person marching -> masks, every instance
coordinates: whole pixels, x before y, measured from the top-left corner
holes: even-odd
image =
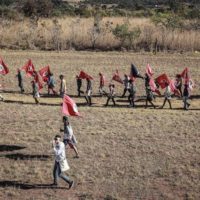
[[[65,93],[66,95],[66,80],[64,79],[64,75],[61,74],[59,77],[61,81],[60,86],[60,91],[59,89],[61,98],[65,97],[64,96]]]
[[[23,74],[21,70],[21,69],[18,68],[16,77],[18,78],[18,85],[21,91],[21,93],[24,93],[23,80]]]
[[[92,88],[92,83],[90,79],[88,78],[86,78],[87,83],[86,94],[85,98],[88,105],[91,106],[92,104],[91,100]]]
[[[183,97],[182,88],[182,78],[180,74],[177,74],[176,77],[176,87],[180,93],[181,95],[181,97]]]
[[[33,93],[33,97],[35,101],[36,104],[39,104],[38,98],[40,97],[39,91],[39,87],[37,82],[34,80],[32,82],[31,80],[33,92],[31,93]]]
[[[153,104],[152,100],[153,102],[154,96],[150,86],[148,85],[145,87],[146,91],[146,103],[145,107],[146,109],[148,105],[148,101],[155,109],[157,107]]]
[[[82,83],[82,79],[77,75],[76,75],[77,89],[78,93],[78,97],[82,96],[80,95],[81,93],[84,94],[84,93],[81,89]]]
[[[107,107],[110,100],[111,98],[115,107],[116,106],[115,99],[114,101],[115,93],[115,85],[113,84],[109,84],[109,92],[106,104],[105,103],[105,107],[106,105]]]
[[[48,86],[48,94],[49,96],[51,89],[53,93],[55,96],[57,93],[54,88],[55,88],[55,80],[53,76],[53,73],[49,73],[48,78],[47,84]]]
[[[101,73],[99,73],[100,80],[99,91],[100,95],[102,96],[102,95],[107,93],[104,91],[105,81],[105,76]]]
[[[121,97],[122,98],[123,98],[128,90],[129,86],[129,78],[125,73],[124,75],[124,81],[123,79],[124,87],[124,91]]]
[[[67,145],[71,146],[69,147],[73,149],[76,154],[76,158],[80,158],[79,157],[78,151],[75,145],[77,144],[77,141],[73,133],[73,130],[68,120],[67,116],[63,116],[63,118],[64,130],[62,129],[60,129],[60,131],[64,131],[64,136],[64,140],[63,141],[66,147],[67,147]]]
[[[189,92],[189,88],[188,84],[185,84],[184,86],[183,95],[184,109],[184,110],[188,110],[188,109],[190,105],[187,101],[188,101],[190,95]]]
[[[56,135],[53,140],[52,145],[55,155],[55,161],[53,171],[53,175],[54,181],[52,185],[53,186],[57,186],[58,184],[58,179],[59,177],[63,179],[65,182],[69,184],[69,189],[74,186],[74,182],[73,180],[69,180],[71,179],[63,173],[68,170],[69,170],[69,166],[66,158],[65,147],[64,143],[59,140],[61,140],[61,136],[60,135]]]
[[[171,103],[170,98],[171,100],[171,90],[168,82],[165,82],[166,90],[165,88],[164,98],[165,96],[163,104],[161,107],[161,110],[165,105],[166,101],[168,101],[170,108],[171,110],[172,108]]]
[[[129,88],[128,89],[129,93],[128,100],[130,104],[129,107],[135,107],[134,98],[135,100],[136,89],[135,84],[134,84],[132,79],[130,79],[129,82]]]

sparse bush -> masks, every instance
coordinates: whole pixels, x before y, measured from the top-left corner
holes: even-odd
[[[141,32],[140,28],[138,27],[130,29],[128,23],[126,23],[119,25],[118,23],[115,28],[112,31],[112,32],[116,38],[120,40],[122,48],[123,47],[128,47],[126,48],[131,49],[133,47],[133,43],[135,39],[136,39],[140,36]]]

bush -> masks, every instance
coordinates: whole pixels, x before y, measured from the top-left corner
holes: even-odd
[[[22,9],[25,15],[29,17],[31,16],[46,17],[50,16],[51,13],[53,9],[53,4],[51,0],[26,0],[26,2],[24,4]]]
[[[124,47],[128,47],[126,48],[131,49],[133,47],[133,43],[135,39],[136,39],[140,36],[141,32],[140,28],[139,27],[135,28],[133,28],[130,30],[129,31],[129,27],[128,23],[125,23],[121,25],[117,24],[115,28],[112,31],[113,35],[118,39],[121,41],[121,46]]]

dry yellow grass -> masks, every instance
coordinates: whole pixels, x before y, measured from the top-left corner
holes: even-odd
[[[32,24],[27,18],[19,22],[4,20],[0,26],[0,43],[2,47],[15,48],[33,49],[37,48],[42,49],[62,49],[62,50],[74,48],[81,49],[92,48],[92,41],[91,36],[93,24],[93,18],[64,17],[64,18],[56,19],[56,26],[55,23],[55,19],[40,19],[37,24]],[[200,50],[200,35],[198,29],[197,31],[191,30],[187,31],[175,30],[177,31],[168,30],[164,30],[159,27],[156,27],[148,18],[134,18],[112,17],[104,17],[100,23],[102,28],[105,28],[105,23],[108,22],[112,23],[112,27],[116,27],[116,24],[121,24],[127,21],[130,25],[131,28],[140,26],[142,32],[139,38],[134,43],[139,44],[141,49],[145,48],[153,49],[155,41],[157,40],[160,47],[165,50],[191,51]],[[112,33],[104,30],[98,37],[96,43],[96,48],[103,49],[112,49],[119,47],[120,41],[116,39]],[[59,44],[59,47],[56,45]]]
[[[200,70],[198,66],[200,60],[199,55],[163,54],[158,55],[109,52],[105,53],[83,52],[64,52],[58,53],[52,52],[16,51],[1,51],[1,55],[11,70],[10,74],[4,77],[4,90],[18,91],[15,75],[17,67],[21,66],[31,57],[37,69],[49,63],[56,79],[60,73],[66,74],[68,93],[72,95],[76,94],[75,76],[81,68],[95,77],[94,94],[98,88],[98,71],[104,72],[108,81],[117,67],[122,74],[129,72],[130,63],[134,62],[143,74],[147,63],[152,65],[156,75],[165,72],[172,77],[186,66],[190,68],[192,76],[196,83],[196,87],[192,94],[197,96],[191,102],[191,110],[186,112],[180,109],[183,101],[174,98],[173,103],[174,110],[146,109],[139,107],[132,109],[126,108],[127,102],[121,102],[119,97],[117,103],[122,107],[102,107],[106,100],[105,98],[94,98],[94,106],[90,107],[80,106],[79,109],[84,117],[79,119],[71,118],[71,123],[78,141],[78,148],[80,152],[80,159],[73,159],[73,151],[69,150],[67,154],[71,168],[69,175],[74,178],[76,184],[74,189],[70,191],[63,189],[52,189],[44,185],[52,182],[53,157],[50,142],[62,125],[59,105],[34,105],[30,94],[7,93],[3,94],[6,100],[14,101],[12,103],[0,102],[0,128],[1,132],[0,147],[0,159],[1,163],[0,174],[0,199],[81,199],[125,199],[199,199],[200,195],[199,171],[200,167],[199,158],[200,151],[199,118],[200,110],[199,93],[199,78]],[[40,98],[41,103],[59,104],[61,99],[55,98]],[[138,95],[144,95],[142,80],[137,80]],[[26,79],[25,84],[26,92],[31,92],[30,79]],[[117,84],[117,94],[121,94],[123,88]],[[157,97],[156,104],[161,105],[163,99]],[[84,103],[84,98],[74,98],[79,103]],[[24,104],[14,103],[17,101],[24,101]],[[26,147],[19,149],[11,146]],[[64,183],[60,181],[61,186],[65,187]],[[136,103],[142,106],[144,102]],[[6,150],[2,145],[8,145]],[[47,93],[44,89],[41,93]],[[12,148],[17,150],[11,152]]]

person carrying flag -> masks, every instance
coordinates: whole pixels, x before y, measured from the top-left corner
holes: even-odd
[[[105,107],[106,105],[107,107],[110,100],[111,98],[115,107],[116,106],[115,99],[114,101],[115,93],[115,85],[113,84],[109,84],[109,92],[106,104],[105,103]]]
[[[122,99],[124,97],[129,88],[129,77],[125,74],[124,73],[124,78],[123,82],[124,86],[124,91],[121,97]]]
[[[177,74],[176,77],[176,81],[175,85],[177,90],[180,92],[181,97],[183,97],[182,88],[182,78],[180,74]]]
[[[130,79],[129,82],[129,88],[128,89],[129,93],[128,100],[130,104],[129,107],[135,107],[134,98],[135,100],[136,89],[135,84],[134,84],[132,79]]]
[[[63,179],[65,182],[69,184],[69,189],[73,187],[74,186],[74,182],[73,180],[69,180],[71,179],[63,173],[68,170],[69,170],[69,166],[66,158],[65,147],[64,143],[61,141],[61,137],[60,135],[56,135],[53,140],[52,145],[55,156],[55,161],[53,171],[54,182],[53,182],[52,186],[58,186],[58,179],[59,177]]]
[[[184,109],[184,110],[188,110],[188,109],[190,105],[188,102],[189,96],[190,96],[189,91],[189,85],[187,84],[184,85],[183,95]]]
[[[82,96],[81,95],[81,93],[84,94],[84,93],[81,89],[82,83],[82,79],[77,75],[76,74],[76,79],[77,87],[78,97]]]
[[[34,80],[32,82],[31,80],[33,92],[31,93],[33,93],[33,97],[35,101],[36,104],[39,104],[38,98],[40,97],[39,91],[39,87],[37,82]]]
[[[77,144],[77,141],[75,135],[73,134],[73,130],[70,124],[67,116],[63,116],[63,119],[64,129],[60,129],[61,132],[64,131],[64,139],[63,141],[65,145],[66,148],[68,144],[69,145],[71,149],[72,148],[76,154],[76,158],[80,158],[79,157],[78,151],[75,145]]]
[[[101,73],[99,73],[100,80],[99,91],[100,95],[102,96],[102,95],[107,93],[104,91],[105,81],[105,76]]]
[[[18,68],[16,77],[18,78],[18,85],[21,91],[21,93],[24,93],[23,80],[23,74],[21,70],[21,69]]]
[[[48,75],[47,86],[48,84],[48,94],[49,96],[51,89],[53,93],[55,96],[57,93],[54,88],[55,88],[55,80],[53,75],[54,74],[50,72]]]
[[[161,106],[161,110],[165,105],[166,101],[168,101],[170,108],[171,110],[172,108],[171,103],[170,98],[171,100],[171,89],[169,83],[165,81],[165,87],[166,87],[164,95],[165,98],[164,99],[163,105]]]
[[[61,81],[60,86],[60,95],[63,99],[64,95],[65,93],[66,95],[66,80],[64,79],[64,75],[61,74],[59,77]]]
[[[86,94],[85,98],[88,105],[91,106],[92,104],[91,98],[92,92],[92,83],[89,77],[87,77],[86,80],[87,81]]]
[[[154,98],[155,98],[150,86],[148,85],[145,87],[146,91],[146,102],[145,107],[146,109],[148,105],[148,101],[155,109],[157,107],[152,103],[154,102],[152,102]]]

